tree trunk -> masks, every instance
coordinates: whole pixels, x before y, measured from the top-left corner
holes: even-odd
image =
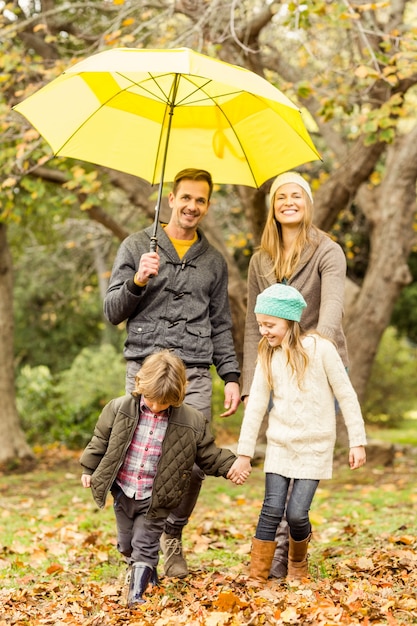
[[[358,196],[363,211],[372,225],[370,232],[371,253],[366,275],[357,297],[352,302],[345,319],[345,325],[350,361],[350,373],[352,381],[360,400],[364,398],[373,363],[382,334],[389,324],[393,308],[402,288],[412,280],[407,261],[415,239],[413,227],[416,210],[417,134],[417,125],[413,131],[390,146],[388,154],[386,173],[380,186],[372,190],[365,189]]]
[[[0,440],[0,465],[4,466],[11,463],[15,463],[17,459],[32,459],[34,455],[26,442],[24,434],[21,428],[16,406],[13,364],[14,360],[13,351],[13,293],[12,260],[7,240],[7,228],[4,223],[0,223],[0,350]]]
[[[240,275],[239,270],[230,253],[226,245],[223,237],[216,225],[213,214],[209,212],[205,217],[202,224],[202,228],[210,243],[220,251],[226,260],[228,267],[228,288],[232,319],[233,327],[232,331],[237,358],[241,367],[243,362],[243,332],[245,324],[246,306],[246,282]]]

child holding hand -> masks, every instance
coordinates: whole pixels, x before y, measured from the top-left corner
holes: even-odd
[[[158,584],[156,569],[159,557],[160,539],[169,513],[178,506],[190,483],[194,462],[207,474],[228,478],[236,484],[243,484],[251,469],[236,471],[233,467],[236,457],[230,450],[217,447],[207,419],[201,412],[184,402],[187,383],[185,366],[182,360],[168,349],[150,355],[145,359],[135,379],[135,390],[127,395],[111,400],[104,408],[96,424],[92,438],[79,459],[83,469],[81,480],[83,487],[91,488],[93,497],[100,508],[104,507],[109,490],[113,496],[117,530],[117,547],[130,566],[131,571],[127,605],[131,607],[145,602],[143,595],[149,583]]]
[[[287,505],[287,519],[290,531],[289,558],[287,579],[296,581],[308,576],[307,554],[311,533],[309,510],[320,480],[331,478],[336,431],[335,397],[340,407],[349,435],[349,464],[351,469],[357,469],[366,463],[365,445],[366,439],[364,424],[358,400],[343,363],[333,343],[315,332],[302,333],[299,322],[306,303],[301,294],[291,286],[279,283],[269,287],[257,296],[254,310],[262,338],[259,343],[257,364],[241,428],[237,451],[238,459],[234,466],[235,475],[248,473],[260,427],[271,398],[273,407],[269,409],[265,461],[265,496],[252,545],[249,577],[254,580],[266,582],[276,547],[275,534],[284,513],[289,483],[294,478],[294,486]]]

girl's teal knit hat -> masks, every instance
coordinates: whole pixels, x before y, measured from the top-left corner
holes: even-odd
[[[303,310],[307,305],[303,297],[299,291],[293,287],[281,283],[277,283],[265,289],[265,290],[257,296],[254,314],[258,313],[272,316],[284,319],[300,322]]]

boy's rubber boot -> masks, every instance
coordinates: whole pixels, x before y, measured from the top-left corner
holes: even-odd
[[[159,578],[157,573],[157,569],[158,568],[154,567],[152,573],[150,581],[150,585],[158,587],[160,584]]]
[[[260,582],[266,582],[268,578],[273,558],[277,543],[276,541],[266,541],[260,540],[255,537],[252,540],[251,558],[249,572],[249,579]]]
[[[288,567],[287,580],[292,581],[290,580],[296,581],[305,578],[309,578],[308,563],[307,555],[308,547],[311,537],[311,532],[307,538],[301,541],[294,541],[290,535],[289,541],[289,548]]]
[[[289,536],[289,527],[287,521],[281,523],[278,527],[276,535],[277,546],[274,555],[270,571],[270,578],[284,579],[287,575],[288,567]]]
[[[157,567],[155,567],[154,566],[152,575],[150,580],[150,584],[153,586],[159,586],[160,582],[157,571]],[[130,563],[127,567],[124,583],[128,588],[130,584],[131,575],[132,571],[132,563]]]
[[[143,562],[135,562],[132,564],[128,595],[127,604],[129,608],[133,607],[136,604],[141,604],[145,602],[142,596],[153,577],[154,573],[154,568],[148,564]]]

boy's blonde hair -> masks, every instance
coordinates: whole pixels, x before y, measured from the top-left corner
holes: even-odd
[[[274,351],[278,349],[282,349],[286,355],[287,363],[291,368],[297,379],[298,386],[302,389],[302,382],[309,360],[308,355],[301,341],[303,335],[300,325],[297,321],[288,320],[288,329],[279,348],[271,347],[264,336],[260,341],[258,347],[258,361],[265,374],[269,388],[273,390],[273,384],[271,362]]]
[[[135,397],[142,395],[152,401],[176,407],[179,407],[184,401],[187,383],[186,370],[184,363],[181,359],[168,349],[150,355],[145,359],[135,378],[135,389],[132,393]]]

